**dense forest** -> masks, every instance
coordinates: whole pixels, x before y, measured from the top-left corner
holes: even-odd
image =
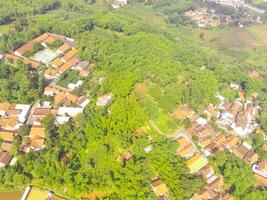
[[[253,65],[244,59],[234,57],[207,45],[198,38],[190,34],[184,24],[186,19],[180,18],[180,11],[174,12],[173,3],[177,3],[178,10],[187,9],[195,5],[190,1],[153,1],[146,3],[131,0],[129,5],[119,10],[113,10],[109,4],[101,1],[43,0],[8,0],[0,2],[0,54],[13,51],[29,40],[46,32],[61,34],[75,39],[79,57],[93,63],[93,70],[83,86],[82,91],[90,91],[91,101],[84,114],[77,117],[73,123],[56,126],[52,115],[45,119],[46,133],[46,147],[41,151],[31,151],[25,155],[17,145],[13,153],[19,158],[15,166],[0,169],[0,189],[24,188],[28,184],[51,190],[69,199],[85,199],[91,192],[103,199],[157,199],[150,187],[151,177],[158,177],[165,182],[170,191],[170,199],[189,199],[192,194],[199,192],[206,184],[200,176],[190,174],[183,158],[177,155],[178,144],[159,134],[147,125],[150,120],[154,120],[162,130],[171,131],[180,126],[182,122],[178,122],[169,114],[182,104],[187,104],[200,114],[210,102],[216,102],[215,96],[217,92],[230,99],[234,99],[239,94],[225,88],[231,83],[242,85],[247,97],[256,92],[260,94],[259,103],[263,107],[263,111],[267,110],[266,97],[267,86],[265,81],[249,77],[246,74],[252,69],[257,69],[263,76],[267,75],[263,66]],[[35,101],[42,91],[44,82],[43,78],[34,73],[30,73],[28,67],[20,63],[14,66],[3,63],[0,67],[0,102],[30,103]],[[226,178],[229,188],[236,185],[232,193],[239,199],[264,199],[265,192],[249,189],[254,183],[251,172],[243,162],[223,152],[211,160],[217,172]],[[112,104],[107,108],[94,107],[97,97],[107,93],[113,93]],[[126,150],[132,152],[133,158],[127,162],[118,161],[118,157]],[[267,130],[267,115],[262,114],[259,119],[263,130]],[[149,154],[143,150],[150,145],[154,148]],[[144,9],[142,15],[137,12],[136,4]],[[21,130],[17,140],[23,140],[23,130]],[[154,22],[146,11],[161,22]],[[244,169],[242,174],[234,170],[238,167]],[[100,84],[98,80],[104,76],[104,82]],[[165,18],[167,12],[172,14]],[[136,9],[132,13],[129,9]]]

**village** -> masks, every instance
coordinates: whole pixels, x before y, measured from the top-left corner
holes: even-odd
[[[6,102],[0,102],[0,137],[1,141],[0,146],[0,168],[14,165],[17,159],[11,153],[14,146],[14,142],[20,131],[23,126],[29,127],[29,131],[26,136],[26,140],[23,140],[19,147],[25,154],[31,150],[36,151],[44,149],[46,145],[46,129],[43,123],[44,119],[49,116],[55,116],[55,125],[60,125],[74,120],[77,115],[82,114],[85,108],[90,102],[89,94],[82,95],[75,91],[83,85],[83,78],[89,76],[92,65],[87,61],[81,61],[77,55],[77,51],[74,40],[63,36],[50,33],[44,33],[44,34],[28,42],[18,49],[3,56],[1,62],[6,62],[14,66],[18,62],[22,62],[30,67],[31,73],[37,73],[45,77],[45,84],[42,95],[39,100],[31,104],[17,104]],[[65,87],[58,85],[59,78],[72,71],[77,72],[78,80],[75,82],[66,82]],[[96,106],[106,106],[111,99],[111,95],[107,94],[99,97]]]
[[[207,186],[197,194],[193,195],[189,200],[200,200],[213,199],[232,200],[233,198],[225,189],[224,184],[224,180],[222,176],[216,174],[213,168],[209,163],[208,158],[215,156],[216,152],[225,150],[231,153],[237,157],[244,160],[250,166],[261,186],[265,187],[267,182],[267,160],[260,160],[259,155],[254,151],[252,146],[247,139],[251,135],[260,130],[256,118],[261,109],[261,107],[256,104],[257,95],[256,94],[251,97],[246,99],[243,93],[239,92],[239,97],[233,101],[229,101],[224,97],[218,94],[215,98],[219,101],[217,105],[209,104],[206,108],[201,116],[197,114],[187,105],[183,105],[177,108],[172,114],[177,120],[191,120],[192,124],[188,127],[180,129],[172,138],[178,142],[179,144],[178,154],[186,160],[186,164],[192,174],[198,174],[207,182]],[[164,182],[157,180],[152,186],[159,198],[168,199],[168,189]],[[233,83],[229,87],[234,90],[240,90],[239,85]],[[266,138],[262,138],[265,140],[265,144],[261,148],[265,151],[267,151],[267,143]]]
[[[14,65],[19,61],[29,66],[32,72],[44,75],[46,81],[41,98],[32,104],[17,104],[6,102],[0,102],[0,136],[1,140],[0,149],[0,168],[15,165],[17,158],[11,154],[17,135],[20,134],[20,129],[24,126],[29,127],[26,137],[19,146],[24,153],[31,151],[38,151],[44,149],[46,145],[46,129],[43,123],[48,116],[55,116],[55,125],[59,125],[73,121],[77,115],[82,114],[87,105],[90,103],[90,95],[78,93],[75,90],[83,85],[83,78],[89,76],[92,65],[89,61],[83,61],[79,59],[75,46],[75,42],[73,39],[51,33],[44,33],[44,34],[32,40],[13,52],[2,56],[2,62],[6,62]],[[224,182],[223,177],[217,175],[208,161],[209,157],[214,156],[216,152],[226,150],[247,162],[257,176],[267,180],[267,160],[260,160],[258,155],[253,149],[251,144],[243,139],[259,130],[259,125],[256,119],[261,108],[256,102],[257,94],[247,99],[242,92],[239,85],[232,83],[229,88],[239,92],[239,97],[232,101],[228,100],[219,94],[215,95],[218,102],[216,105],[209,104],[204,111],[203,115],[199,115],[195,112],[187,105],[183,105],[177,108],[172,114],[177,120],[189,120],[192,122],[189,127],[185,127],[176,134],[172,139],[178,142],[179,146],[177,153],[186,160],[186,164],[189,169],[191,174],[199,174],[206,180],[207,185],[200,193],[192,195],[191,200],[217,199],[229,200],[233,199],[228,192],[224,190]],[[151,185],[153,192],[161,199],[168,200],[168,189],[165,183],[158,177],[151,178]],[[58,85],[61,75],[75,70],[80,78],[75,82],[69,82],[63,87]],[[112,98],[112,93],[99,96],[95,106],[103,107],[108,106]],[[125,152],[118,160],[129,161],[132,157],[132,152]],[[24,197],[25,200],[30,196],[32,190],[28,187],[25,192]],[[147,153],[153,150],[151,145],[143,150]],[[262,148],[267,150],[267,142]],[[53,196],[50,192],[46,197]]]
[[[191,19],[198,27],[199,28],[207,28],[211,27],[211,28],[230,25],[231,26],[236,26],[240,28],[242,28],[246,25],[251,24],[261,24],[262,22],[261,17],[255,18],[249,15],[245,16],[239,17],[232,16],[228,14],[224,14],[216,11],[215,9],[206,7],[201,7],[194,10],[187,10],[183,15]]]

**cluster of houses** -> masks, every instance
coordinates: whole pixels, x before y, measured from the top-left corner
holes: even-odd
[[[200,193],[192,195],[191,200],[220,199],[228,200],[233,198],[224,190],[224,182],[222,177],[216,175],[208,162],[208,157],[213,156],[217,151],[227,150],[246,162],[251,166],[254,173],[262,177],[267,179],[267,161],[259,161],[259,156],[248,142],[242,142],[241,137],[247,136],[255,131],[258,125],[256,121],[256,115],[260,109],[260,107],[254,105],[253,101],[246,100],[242,101],[238,99],[233,102],[226,101],[224,97],[217,95],[220,102],[217,106],[210,104],[204,111],[205,118],[198,115],[187,105],[182,105],[173,112],[173,115],[176,119],[181,120],[189,119],[194,122],[188,127],[184,128],[182,132],[176,135],[176,139],[179,144],[178,154],[182,157],[186,159],[186,163],[191,173],[196,173],[202,176],[208,184]],[[216,129],[211,125],[210,121],[212,118],[217,120],[216,124],[225,130],[227,130],[222,133]],[[237,89],[233,84],[232,89]]]
[[[78,71],[80,76],[85,77],[89,75],[89,71],[90,65],[88,61],[81,61],[77,55],[77,49],[74,47],[75,43],[73,39],[65,37],[64,36],[51,33],[44,33],[44,34],[28,42],[18,49],[11,53],[5,54],[5,59],[11,63],[15,64],[19,59],[25,64],[30,66],[33,70],[40,71],[44,71],[44,75],[46,79],[53,80],[58,80],[59,76],[69,71],[70,70],[74,70]]]
[[[0,150],[0,167],[3,167],[8,165],[9,164],[13,165],[12,164],[12,157],[10,153],[12,150],[13,144],[14,139],[15,141],[15,136],[17,135],[19,130],[22,125],[26,123],[28,116],[30,112],[30,105],[22,104],[20,104],[0,103],[0,137],[1,141]]]
[[[43,89],[43,93],[38,101],[31,104],[13,104],[6,102],[0,103],[0,168],[14,164],[16,160],[12,155],[12,149],[17,135],[21,134],[20,131],[23,124],[30,129],[20,145],[21,149],[25,152],[32,150],[40,150],[45,147],[46,133],[46,129],[43,123],[45,118],[50,115],[55,117],[55,124],[59,125],[70,122],[78,115],[82,113],[90,101],[85,95],[77,95],[76,89],[82,86],[83,80],[68,83],[67,88],[63,88],[57,85],[58,77],[70,70],[74,70],[78,71],[80,76],[88,76],[90,64],[88,61],[80,61],[77,55],[77,50],[74,46],[74,40],[63,36],[49,33],[46,33],[30,41],[15,51],[4,56],[4,61],[14,64],[19,60],[28,65],[32,70],[44,75],[47,84]],[[106,106],[111,102],[112,94],[106,94],[98,98],[96,105],[102,107]]]
[[[243,103],[240,99],[236,99],[234,102],[230,102],[226,100],[223,96],[217,95],[217,97],[220,101],[220,103],[216,108],[219,112],[218,120],[218,124],[223,128],[231,129],[237,134],[240,136],[246,136],[255,131],[258,126],[258,124],[256,120],[256,114],[260,111],[260,107],[254,105],[253,101],[247,100]]]
[[[188,17],[197,24],[199,28],[204,28],[208,26],[213,27],[217,27],[221,25],[222,24],[232,24],[233,21],[232,20],[231,16],[222,14],[219,14],[215,13],[215,10],[210,10],[206,8],[200,8],[202,9],[193,10],[189,10],[184,13],[184,15]]]

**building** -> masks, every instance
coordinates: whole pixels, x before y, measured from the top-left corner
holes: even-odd
[[[168,189],[166,185],[163,181],[159,179],[156,179],[152,181],[151,185],[153,190],[155,194],[158,198],[167,200],[168,198],[168,193],[169,193]]]
[[[0,152],[0,168],[5,167],[9,164],[12,159],[12,155],[7,152]]]
[[[103,107],[108,105],[112,97],[111,95],[102,95],[104,96],[100,96],[97,101],[96,104],[98,106],[99,106]]]
[[[177,139],[177,141],[179,144],[178,154],[183,157],[189,158],[193,156],[196,151],[197,153],[197,150],[190,141],[189,141],[185,138],[183,137],[181,137]]]
[[[58,109],[58,113],[56,113],[60,116],[65,116],[74,117],[78,115],[79,114],[83,113],[83,108],[69,107],[61,107]]]
[[[43,191],[40,190],[36,188],[30,187],[32,186],[27,186],[27,187],[21,199],[22,200],[38,200],[36,199],[41,200],[52,200],[54,196],[51,192]]]
[[[4,56],[5,55],[0,54],[0,64],[3,62]]]
[[[43,126],[32,126],[30,132],[29,136],[30,140],[30,148],[32,148],[34,150],[39,150],[43,148],[44,148],[45,138],[45,127]]]
[[[199,170],[208,164],[208,162],[204,157],[199,154],[197,154],[195,155],[188,160],[187,159],[186,164],[189,169],[191,174],[198,172]]]
[[[113,0],[111,5],[113,5],[111,6],[115,9],[117,9],[125,5],[127,5],[127,0]]]
[[[183,120],[187,118],[189,118],[189,119],[193,117],[194,113],[194,111],[192,111],[188,105],[183,105],[181,106],[174,111],[173,114],[174,117],[179,120]]]

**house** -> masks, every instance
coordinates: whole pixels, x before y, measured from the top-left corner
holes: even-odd
[[[80,87],[82,85],[83,81],[81,80],[79,80],[75,83],[70,83],[67,85],[67,89],[70,91],[76,90],[75,89]]]
[[[11,105],[10,103],[0,103],[0,116],[5,116],[8,110],[10,109]]]
[[[85,108],[90,102],[90,100],[85,98],[86,97],[81,96],[77,99],[76,104],[83,108]]]
[[[53,44],[53,43],[57,41],[57,38],[55,37],[51,34],[50,33],[46,39],[42,41],[42,45],[46,47]]]
[[[31,59],[27,59],[23,60],[23,63],[26,65],[28,65],[32,68],[36,70],[38,70],[41,65],[42,64],[38,62]]]
[[[61,107],[58,109],[58,113],[56,113],[60,116],[65,116],[74,117],[79,114],[83,113],[83,108],[67,107]]]
[[[34,41],[30,41],[28,42],[24,45],[15,51],[14,53],[16,56],[23,57],[23,56],[25,53],[33,48],[35,43]]]
[[[230,88],[234,90],[238,90],[239,89],[239,85],[235,84],[236,83],[231,83],[230,86]]]
[[[102,106],[103,107],[108,105],[112,97],[112,95],[102,95],[104,96],[100,96],[97,101],[96,104],[98,106]]]
[[[3,141],[0,147],[1,150],[4,151],[8,152],[12,152],[13,147],[13,143],[12,142],[8,142],[4,141],[4,143]]]
[[[70,50],[71,50],[71,46],[69,44],[65,43],[57,49],[57,52],[63,54]]]
[[[44,148],[45,136],[45,127],[43,126],[32,126],[30,132],[29,136],[30,140],[30,147],[35,150],[40,150],[40,149]]]
[[[210,188],[208,187],[206,187],[200,191],[198,195],[199,196],[201,200],[210,200],[217,199],[219,196],[217,193]]]
[[[2,168],[8,165],[12,159],[12,155],[10,153],[6,152],[0,152],[0,168]]]
[[[206,114],[209,120],[210,119],[213,117],[218,117],[219,114],[218,111],[217,112],[214,106],[215,105],[209,104],[204,111],[204,114]]]
[[[51,80],[56,79],[59,77],[58,71],[57,70],[50,67],[51,68],[47,68],[44,73],[44,77],[47,79]]]
[[[177,141],[179,144],[178,154],[183,157],[188,157],[186,158],[192,157],[197,150],[190,141],[189,141],[183,137],[181,137],[177,139]]]
[[[156,196],[161,199],[165,199],[167,200],[168,198],[169,191],[166,185],[163,181],[158,178],[154,180],[153,180],[151,184],[153,190]]]
[[[66,63],[59,67],[58,71],[60,72],[58,73],[64,73],[73,67],[77,65],[78,62],[77,61],[74,57],[73,59],[67,61]]]
[[[21,61],[21,58],[15,55],[11,54],[5,54],[5,55],[4,59],[8,61],[9,63],[16,64],[20,59]]]
[[[191,174],[198,172],[198,171],[206,165],[208,164],[208,162],[204,157],[199,154],[197,154],[195,155],[188,160],[187,159],[186,164],[189,169]]]
[[[0,118],[0,123],[2,131],[3,130],[14,131],[19,129],[22,124],[20,124],[17,118]]]
[[[212,182],[216,177],[214,171],[214,170],[211,165],[207,164],[207,165],[200,169],[198,173],[206,180],[207,180],[208,183]]]
[[[21,199],[22,200],[50,200],[54,199],[54,195],[50,192],[44,191],[42,191],[36,188],[29,186],[28,185]]]
[[[201,146],[203,148],[207,147],[210,143],[211,145],[212,139],[211,137],[206,137],[199,140],[200,147]]]
[[[50,63],[51,66],[55,68],[58,68],[64,64],[64,63],[60,57],[58,58],[57,58]]]
[[[257,164],[253,165],[252,169],[253,171],[253,172],[265,178],[267,178],[267,160],[265,160],[260,162],[256,165]]]
[[[0,138],[5,141],[8,142],[12,143],[15,137],[15,132],[11,131],[9,131],[1,130],[0,133]]]
[[[224,193],[224,181],[222,177],[217,177],[215,180],[210,183],[209,184],[209,188],[210,188],[214,191],[218,193]]]
[[[59,94],[60,90],[49,86],[48,86],[46,87],[45,87],[43,95],[48,96],[56,96],[54,95]]]
[[[89,66],[90,65],[89,61],[83,61],[79,62],[79,63],[75,68],[79,70],[86,70]]]
[[[30,111],[31,105],[25,104],[16,104],[15,107],[16,110],[20,110],[21,111],[19,115],[18,114],[18,119],[20,123],[25,123],[25,121],[26,121]]]
[[[3,62],[4,56],[5,55],[0,54],[0,64]]]
[[[77,53],[77,49],[74,48],[69,51],[61,58],[64,63],[66,63],[71,59],[75,57]]]
[[[240,145],[239,145],[235,148],[233,148],[233,153],[238,157],[242,159],[244,158],[249,151],[249,149],[245,146],[242,144]]]
[[[57,116],[56,119],[56,124],[64,124],[69,122],[70,121],[70,117],[64,116]]]
[[[194,113],[194,111],[192,111],[188,105],[183,105],[181,106],[174,111],[173,114],[174,117],[179,120],[183,120],[187,118],[189,118],[189,119],[193,117]]]
[[[133,155],[130,151],[123,151],[125,152],[121,153],[117,160],[120,161],[124,162],[125,163],[131,159],[132,159]]]
[[[213,155],[218,151],[223,149],[215,142],[217,141],[212,141],[203,151],[204,154],[208,157]]]
[[[49,37],[49,34],[47,33],[45,33],[41,35],[34,39],[34,42],[41,43]]]
[[[55,104],[59,105],[62,104],[66,107],[72,104],[73,103],[77,103],[75,102],[79,99],[78,98],[77,96],[67,92],[67,93],[62,92],[60,93],[55,96],[55,101],[54,99]]]
[[[236,146],[240,139],[236,136],[232,135],[231,135],[227,137],[224,144],[229,150]]]
[[[127,5],[127,0],[113,0],[112,4],[110,5],[115,9],[119,8],[125,5]]]
[[[245,157],[245,160],[251,165],[258,161],[259,157],[258,154],[251,150],[249,151],[248,152]]]

